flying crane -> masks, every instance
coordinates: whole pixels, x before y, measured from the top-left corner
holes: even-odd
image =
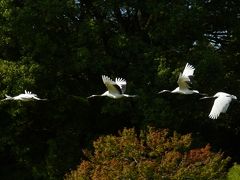
[[[23,94],[21,94],[17,96],[12,97],[8,95],[4,95],[7,97],[1,101],[10,100],[14,100],[25,101],[40,100],[48,100],[46,99],[41,99],[37,97],[37,95],[32,93],[32,92],[25,90],[25,93]]]
[[[188,63],[187,63],[183,72],[179,74],[179,77],[177,83],[178,83],[178,87],[175,89],[171,91],[172,90],[163,90],[158,93],[159,94],[166,92],[174,93],[185,94],[197,94],[206,95],[198,92],[200,91],[196,90],[191,90],[189,84],[192,84],[191,79],[193,76],[195,68],[193,66]]]
[[[202,99],[213,98],[215,99],[211,111],[209,115],[209,118],[213,119],[217,119],[219,117],[220,113],[226,113],[227,110],[232,100],[237,100],[237,97],[233,95],[223,92],[219,92],[217,93],[213,96],[207,96],[200,98]]]
[[[98,96],[108,96],[108,97],[116,99],[124,97],[136,97],[136,95],[132,95],[124,94],[125,92],[127,83],[125,79],[120,78],[116,78],[115,81],[114,81],[107,76],[103,75],[102,74],[102,79],[107,89],[107,91],[102,94],[98,95],[92,95],[87,98],[90,98]]]

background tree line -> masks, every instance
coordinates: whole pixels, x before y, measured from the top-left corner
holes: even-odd
[[[92,141],[103,134],[116,134],[118,130],[127,127],[134,127],[139,130],[151,126],[158,128],[166,128],[179,133],[191,133],[196,147],[201,147],[210,142],[213,151],[221,150],[235,162],[239,162],[239,154],[240,150],[239,137],[240,123],[239,118],[239,104],[232,104],[227,114],[222,116],[217,120],[207,119],[212,105],[212,101],[199,101],[199,96],[163,95],[156,95],[159,90],[175,88],[178,76],[187,62],[196,66],[193,88],[212,95],[221,90],[239,96],[239,68],[240,4],[239,0],[185,0],[175,1],[135,0],[131,1],[73,0],[60,1],[56,0],[44,0],[40,1],[26,0],[0,0],[0,96],[3,100],[5,94],[12,95],[20,94],[26,89],[37,93],[39,97],[48,98],[48,102],[0,102],[0,161],[4,165],[0,172],[2,179],[62,179],[65,173],[79,164],[83,157],[82,148],[92,148]],[[122,77],[128,80],[127,92],[131,94],[138,94],[140,98],[114,100],[107,98],[85,99],[91,94],[102,93],[105,89],[101,79],[102,74],[108,75],[112,77]]]

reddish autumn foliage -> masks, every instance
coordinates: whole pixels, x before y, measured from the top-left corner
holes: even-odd
[[[81,163],[77,169],[70,172],[65,178],[67,180],[92,179],[102,180],[119,179],[220,179],[226,176],[225,167],[230,158],[224,159],[222,153],[215,153],[210,151],[210,145],[206,145],[205,147],[198,149],[190,149],[192,139],[190,134],[180,135],[175,132],[171,135],[168,130],[157,130],[149,127],[147,131],[141,131],[140,136],[135,133],[134,129],[125,129],[116,136],[109,135],[101,137],[93,143],[95,150],[93,154],[85,150],[85,154],[88,159],[81,162]]]

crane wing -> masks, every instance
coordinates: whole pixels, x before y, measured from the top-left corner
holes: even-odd
[[[31,94],[31,92],[26,90],[25,89],[25,94]]]
[[[178,83],[179,89],[184,90],[185,89],[189,89],[190,88],[189,84],[191,84],[191,82],[189,78],[189,77],[184,76],[182,75],[184,74],[180,73],[177,83]]]
[[[102,78],[103,82],[107,88],[110,93],[113,94],[122,94],[122,90],[121,89],[116,83],[117,82],[115,82],[108,77],[109,76],[102,75]]]
[[[187,77],[191,76],[189,77],[193,76],[195,68],[191,65],[188,63],[187,63],[184,70],[182,74],[183,76]]]
[[[191,65],[187,63],[183,72],[184,73],[180,73],[177,83],[178,83],[179,89],[184,90],[184,89],[188,89],[190,88],[189,84],[191,84],[191,79],[189,78],[192,78],[194,73],[195,68]]]
[[[37,95],[29,91],[25,90],[25,95],[33,96],[37,96]]]
[[[210,118],[213,119],[217,119],[220,114],[221,113],[225,113],[227,110],[232,99],[230,96],[220,96],[216,99],[215,100],[213,106],[209,115]]]
[[[126,89],[126,84],[127,84],[125,79],[120,78],[116,78],[115,81],[117,85],[121,88],[121,92],[124,93]]]

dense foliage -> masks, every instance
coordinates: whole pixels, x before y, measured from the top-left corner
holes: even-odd
[[[199,101],[199,96],[162,95],[156,93],[163,89],[172,89],[177,86],[176,82],[179,74],[188,62],[196,67],[193,88],[211,95],[219,91],[228,92],[239,97],[240,81],[239,77],[240,37],[240,0],[183,0],[175,1],[135,0],[131,1],[107,0],[43,0],[39,1],[27,0],[0,0],[0,99],[4,98],[6,94],[13,96],[24,92],[25,89],[34,92],[40,97],[49,99],[45,102],[20,102],[0,101],[0,161],[4,165],[0,172],[0,179],[62,179],[65,173],[79,164],[83,157],[81,149],[91,146],[93,140],[101,135],[115,133],[124,127],[134,127],[138,129],[145,129],[148,125],[159,128],[166,128],[179,133],[191,133],[194,138],[194,144],[203,147],[209,142],[212,146],[212,152],[221,150],[235,162],[239,162],[240,146],[239,142],[240,134],[239,107],[238,103],[232,103],[227,113],[221,115],[219,119],[212,121],[208,117],[213,101]],[[101,79],[102,73],[111,77],[122,77],[128,81],[127,92],[131,94],[138,94],[138,98],[117,100],[106,98],[85,99],[88,95],[102,93],[106,90]]]
[[[240,179],[240,165],[236,163],[230,168],[230,169],[227,175],[227,180],[236,180]]]
[[[75,170],[66,176],[66,180],[93,179],[105,180],[114,178],[115,179],[197,179],[224,179],[225,175],[225,167],[228,160],[223,158],[221,153],[214,153],[210,151],[210,147],[208,144],[206,147],[194,149],[190,149],[191,142],[191,138],[190,134],[180,136],[175,132],[171,136],[167,129],[159,131],[150,128],[145,132],[141,131],[139,138],[134,130],[135,129],[125,129],[117,136],[110,135],[103,137],[101,137],[94,142],[94,147],[95,149],[93,154],[85,151],[88,160],[84,160],[80,165],[77,170]]]

